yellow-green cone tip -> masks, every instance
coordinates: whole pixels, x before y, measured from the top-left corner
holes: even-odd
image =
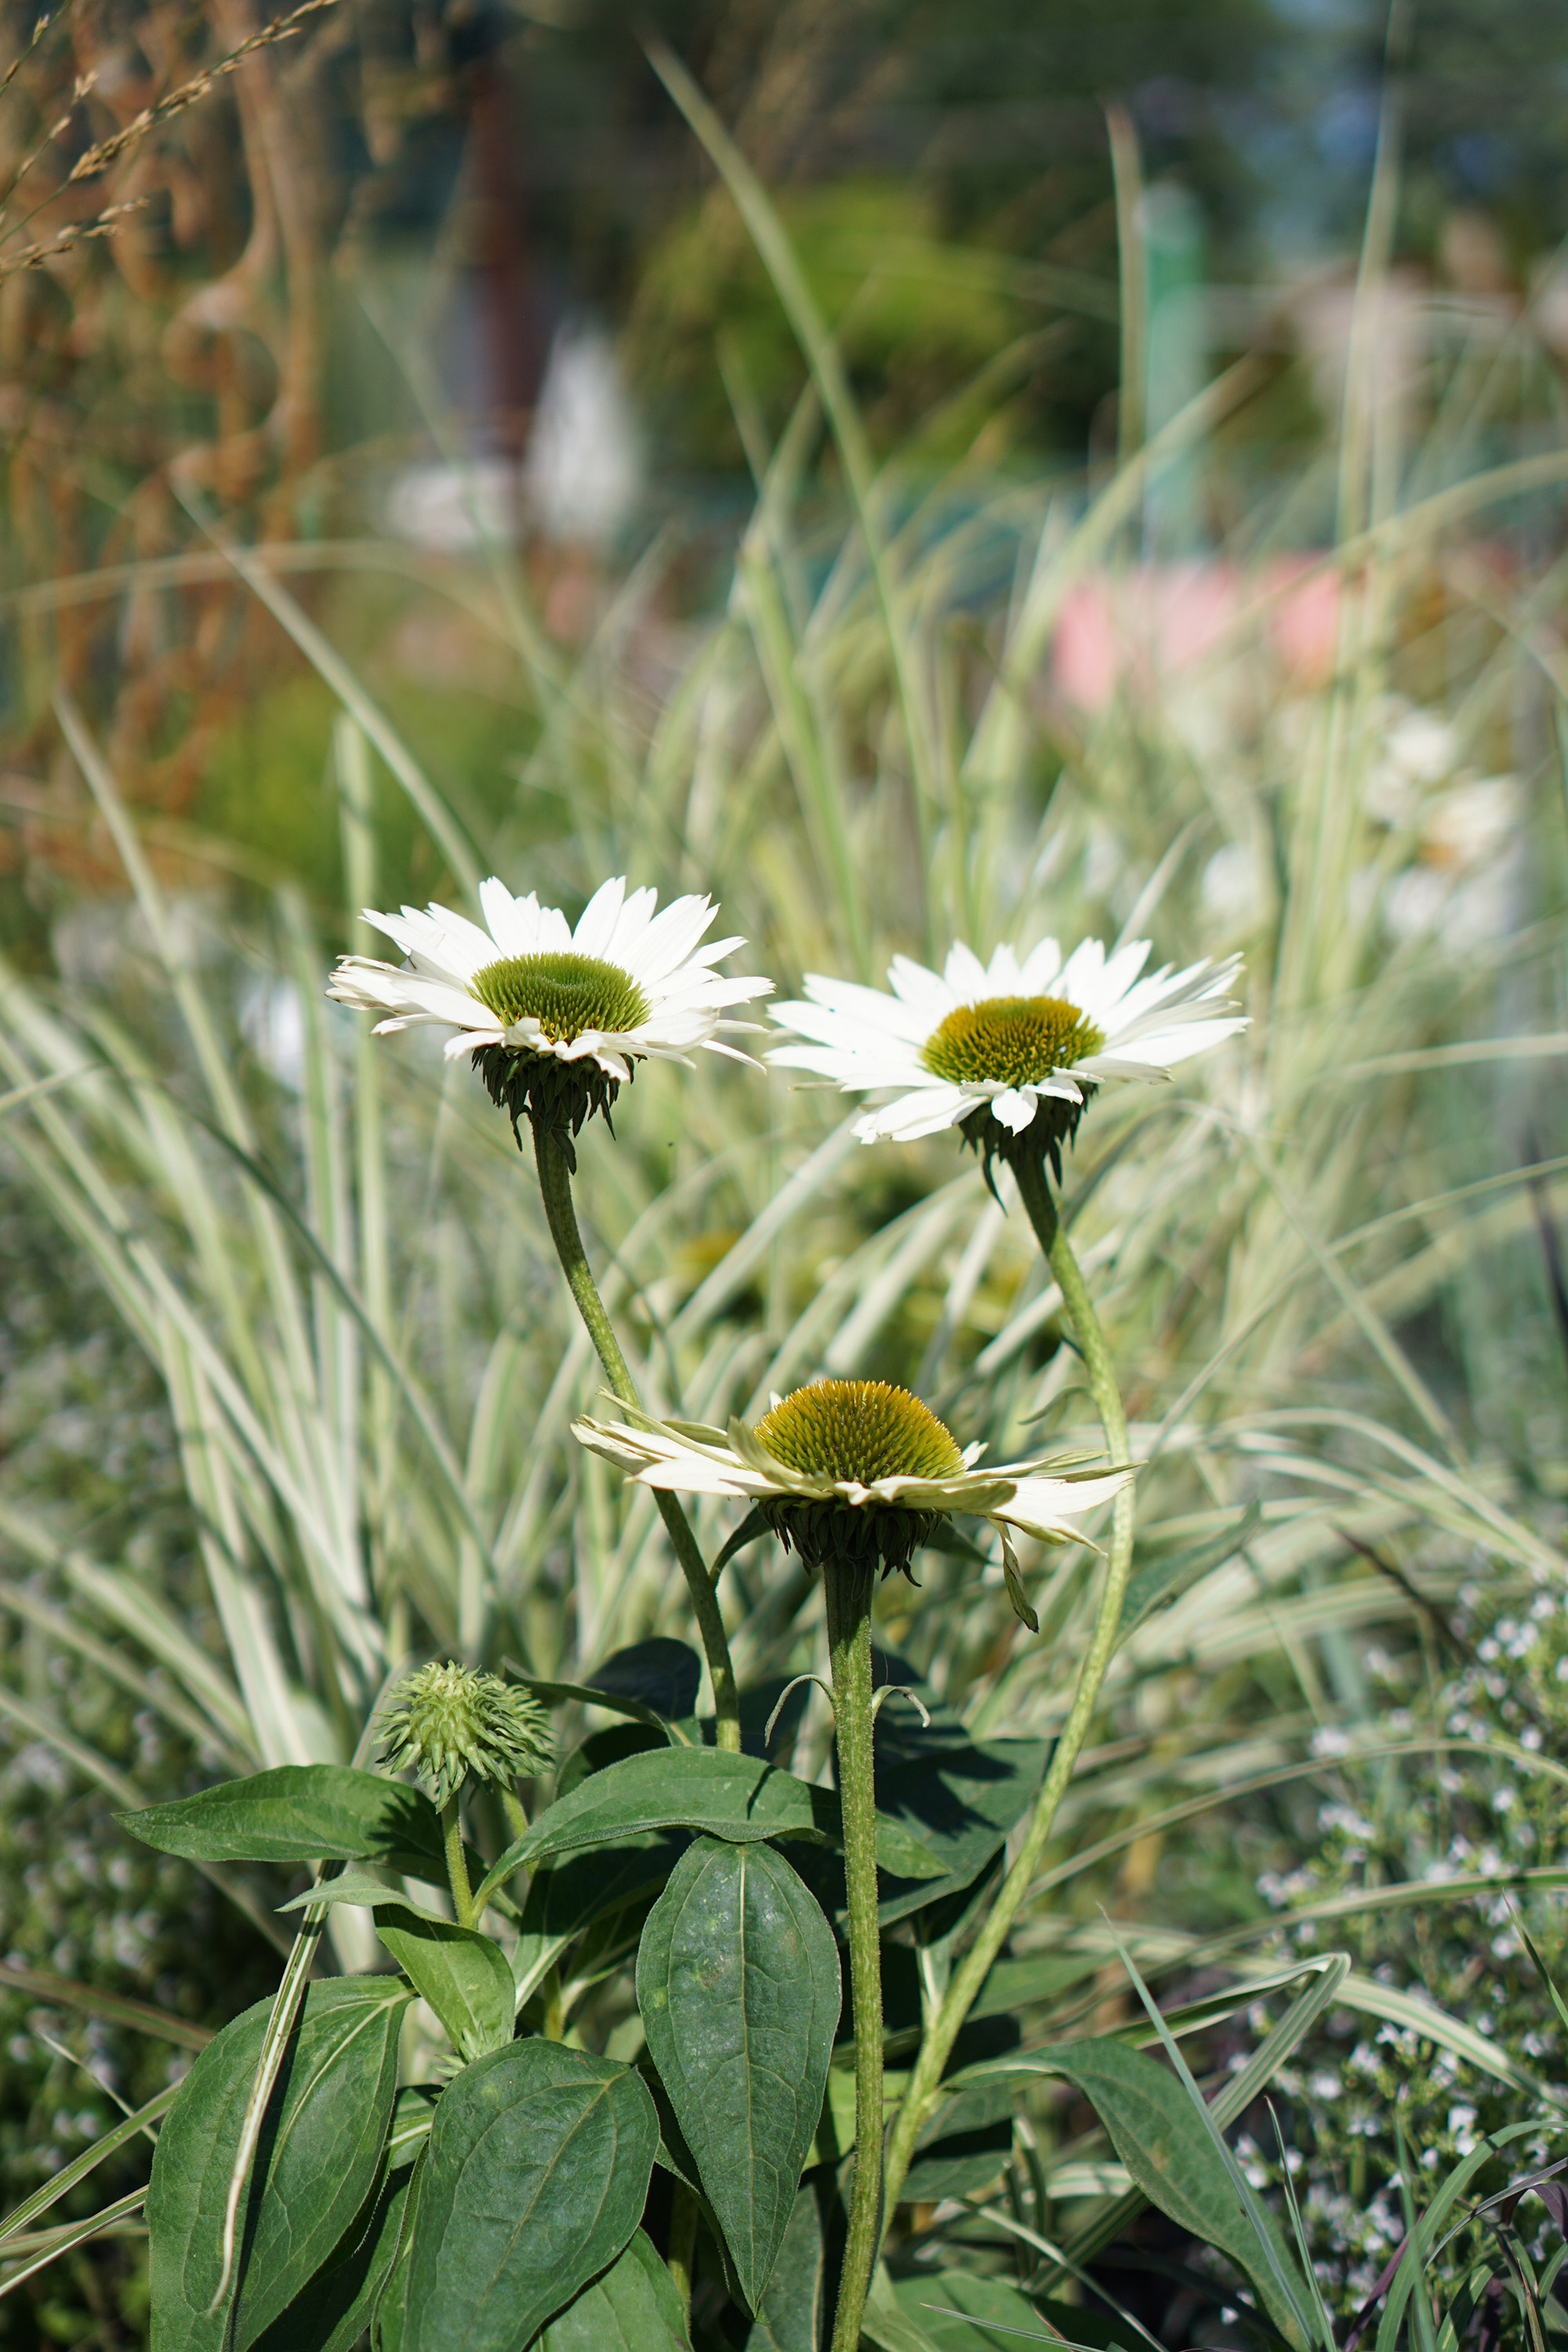
[[[791,1392],[756,1423],[754,1435],[782,1464],[803,1475],[871,1485],[883,1478],[898,1476],[939,1479],[963,1475],[963,1453],[943,1423],[910,1392],[880,1381],[823,1380]]]
[[[1012,1087],[1033,1086],[1104,1048],[1105,1036],[1073,1003],[1050,996],[993,998],[958,1007],[943,1019],[921,1049],[920,1060],[932,1074],[956,1085],[993,1084]]]
[[[631,976],[616,965],[575,951],[551,951],[496,960],[475,973],[469,985],[474,995],[509,1024],[533,1017],[551,1043],[569,1043],[589,1032],[615,1034],[634,1030],[649,1018],[649,1007],[645,993]]]

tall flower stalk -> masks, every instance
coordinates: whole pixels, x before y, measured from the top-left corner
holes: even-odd
[[[605,883],[573,929],[560,910],[513,896],[493,877],[479,891],[486,929],[439,905],[365,917],[405,952],[402,967],[358,955],[342,958],[328,992],[341,1001],[381,1013],[376,1034],[423,1024],[450,1027],[447,1058],[468,1055],[496,1104],[508,1111],[521,1149],[523,1119],[532,1129],[541,1192],[552,1240],[611,1390],[623,1405],[640,1410],[640,1398],[586,1259],[571,1193],[577,1137],[591,1116],[608,1117],[621,1087],[648,1057],[685,1062],[698,1046],[747,1060],[717,1034],[752,1025],[721,1018],[725,1008],[766,994],[773,984],[761,978],[727,979],[711,968],[742,941],[734,937],[700,945],[717,911],[705,898],[684,897],[656,915],[657,892],[647,887],[627,894],[624,877]],[[740,1750],[738,1688],[714,1585],[684,1511],[672,1495],[660,1494],[658,1505],[687,1583],[713,1686],[718,1746]]]
[[[913,1395],[879,1382],[825,1380],[779,1399],[753,1428],[733,1419],[725,1431],[687,1423],[663,1423],[634,1412],[624,1425],[583,1419],[573,1425],[577,1438],[659,1494],[674,1488],[747,1499],[807,1567],[822,1572],[833,1687],[842,1819],[856,2064],[856,2153],[848,2229],[831,2352],[854,2352],[879,2246],[883,2210],[883,2032],[877,1874],[871,1643],[872,1603],[879,1573],[903,1570],[945,1517],[963,1513],[987,1519],[1001,1534],[1015,1606],[1027,1612],[1013,1562],[1010,1528],[1056,1541],[1074,1537],[1071,1517],[1121,1491],[1129,1472],[1051,1474],[1045,1461],[983,1467],[978,1445],[962,1451],[947,1428]]]
[[[535,1151],[542,1197],[552,1238],[575,1303],[592,1339],[610,1389],[622,1404],[640,1411],[641,1401],[587,1262],[573,1203],[567,1151],[554,1129],[534,1123]],[[738,1753],[741,1744],[738,1688],[716,1590],[686,1514],[674,1494],[659,1490],[655,1498],[688,1588],[714,1693],[717,1745]]]
[[[895,2205],[959,2032],[1034,1880],[1065,1790],[1090,1728],[1121,1623],[1131,1561],[1134,1518],[1126,1419],[1108,1344],[1051,1192],[1047,1164],[1061,1182],[1062,1155],[1100,1085],[1127,1079],[1161,1081],[1178,1062],[1246,1026],[1227,996],[1238,962],[1144,972],[1150,944],[1137,940],[1112,950],[1086,940],[1067,958],[1049,938],[1023,957],[1003,945],[985,965],[966,945],[954,945],[940,974],[900,957],[889,969],[889,992],[809,974],[804,999],[775,1006],[773,1016],[791,1036],[768,1057],[879,1097],[856,1123],[861,1140],[913,1139],[952,1128],[979,1153],[988,1186],[996,1158],[1011,1166],[1022,1203],[1059,1288],[1115,1470],[1121,1474],[1096,1620],[1069,1710],[1017,1855],[973,1941],[925,2024],[918,2055],[888,2144],[882,2189],[887,2209]],[[1004,1532],[1005,1558],[1015,1607],[1033,1624]]]
[[[1121,1625],[1131,1563],[1135,1517],[1135,1495],[1130,1483],[1116,1495],[1099,1609],[1070,1707],[1019,1851],[977,1936],[950,1980],[942,2000],[926,2024],[920,2050],[890,2136],[886,2158],[886,2200],[895,2204],[954,2042],[1037,1873],[1063,1797],[1090,1728]],[[1021,1199],[1058,1286],[1082,1358],[1112,1465],[1128,1465],[1130,1454],[1125,1413],[1106,1337],[1047,1184],[1042,1154],[1036,1159],[1020,1152],[1011,1159]]]
[[[824,1562],[824,1591],[834,1705],[843,1831],[855,2046],[856,2116],[855,2165],[847,2231],[831,2352],[855,2352],[880,2231],[883,2142],[883,2026],[876,1854],[871,1640],[874,1568],[856,1560],[830,1558]]]

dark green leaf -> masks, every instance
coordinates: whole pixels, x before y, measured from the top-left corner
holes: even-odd
[[[841,1819],[836,1794],[807,1784],[761,1759],[715,1749],[660,1748],[633,1756],[593,1776],[546,1811],[503,1854],[475,1897],[480,1901],[519,1868],[574,1849],[625,1842],[628,1836],[657,1830],[686,1828],[737,1843],[783,1837],[831,1844],[841,1841]],[[940,1874],[942,1865],[899,1823],[879,1817],[879,1859],[888,1870],[907,1876]]]
[[[459,2055],[468,2062],[502,2046],[511,2040],[515,2019],[515,1987],[510,1967],[493,1939],[480,1932],[426,1916],[402,1905],[377,1906],[374,1914],[377,1934],[441,2021]]]
[[[885,2268],[879,2263],[874,2271],[862,2320],[862,2339],[877,2347],[877,2352],[937,2352],[933,2341],[916,2316],[900,2306]]]
[[[820,2171],[803,2183],[795,2198],[773,2273],[744,2342],[744,2352],[818,2352],[827,2342],[828,2244],[824,2218],[825,2204],[842,2229],[842,2214],[834,2209],[831,2178]]]
[[[882,1704],[875,1729],[875,1769],[879,1807],[898,1819],[944,1865],[946,1884],[919,1883],[904,1888],[884,1885],[879,1908],[884,1925],[960,1891],[975,1878],[1032,1802],[1045,1769],[1047,1744],[1034,1740],[974,1741],[953,1712],[922,1691],[932,1719],[928,1729],[909,1700],[892,1697]]]
[[[691,1645],[668,1637],[654,1637],[616,1652],[590,1674],[589,1680],[595,1689],[625,1699],[638,1699],[668,1720],[679,1721],[693,1715],[702,1674],[700,1658]]]
[[[689,2352],[689,2341],[680,2298],[668,2269],[643,2231],[638,2230],[616,2262],[555,2317],[537,2341],[538,2352]]]
[[[1004,2082],[962,2093],[939,2110],[922,2130],[900,2196],[904,2203],[934,2202],[949,2197],[973,2195],[999,2178],[1011,2158],[1013,2141],[1011,2094]]]
[[[1200,2241],[1225,2252],[1251,2281],[1275,2326],[1290,2341],[1300,2335],[1293,2315],[1272,2273],[1256,2231],[1187,2090],[1172,2072],[1143,2053],[1106,2038],[1044,2049],[967,2069],[960,2081],[967,2087],[987,2081],[1055,2074],[1072,2082],[1090,2102],[1138,2189],[1154,2205]],[[1310,2301],[1282,2233],[1266,2210],[1263,2216],[1276,2260],[1307,2310]]]
[[[541,2327],[622,2251],[640,2220],[658,2135],[654,2102],[632,2069],[543,2040],[517,2041],[466,2068],[443,2095],[432,2129],[414,2231],[403,2352],[521,2352]]]
[[[634,1754],[663,1748],[670,1744],[661,1729],[644,1724],[624,1722],[591,1735],[563,1759],[555,1780],[554,1801],[559,1801],[592,1775]]]
[[[160,2135],[147,2201],[155,2352],[220,2352],[234,2305],[234,2352],[245,2352],[336,2250],[364,2206],[380,2168],[395,2095],[397,2034],[408,1994],[401,1984],[384,1977],[310,1984],[273,2092],[241,2210],[236,2277],[224,2307],[208,2311],[221,2277],[223,2212],[243,2120],[272,2003],[260,2001],[224,2029],[197,2058]]]
[[[416,2160],[404,2211],[401,2232],[395,2258],[373,2309],[371,2327],[372,2352],[402,2352],[406,2326],[408,2289],[412,2261],[414,2231],[427,2159],[427,2139]]]
[[[363,2335],[376,2299],[396,2255],[416,2163],[429,2132],[435,2094],[422,2085],[400,2091],[388,2137],[383,2175],[366,2216],[361,2215],[329,2264],[314,2277],[258,2341],[253,2352],[351,2352]]]
[[[199,1861],[255,1861],[294,1864],[330,1859],[376,1861],[434,1884],[445,1885],[446,1874],[439,1817],[427,1797],[416,1790],[370,1772],[340,1765],[284,1766],[209,1789],[190,1799],[114,1815],[136,1837],[163,1852]]]
[[[684,1846],[683,1837],[648,1834],[615,1847],[593,1849],[537,1870],[531,1880],[511,1963],[519,2001],[526,2000],[578,1936],[663,1885]]]
[[[702,1840],[679,1862],[644,1928],[637,1970],[637,1997],[648,2046],[727,2242],[746,2301],[754,2311],[773,2269],[821,2108],[842,2000],[837,1947],[817,1904],[785,1860],[768,1846]]]
[[[669,1726],[692,1717],[701,1676],[701,1661],[688,1644],[668,1637],[657,1637],[615,1653],[582,1684],[550,1682],[528,1675],[509,1658],[509,1670],[539,1697],[556,1703],[576,1702],[614,1711],[668,1733]]]
[[[339,1905],[370,1908],[395,1902],[422,1917],[438,1921],[447,1915],[409,1902],[384,1876],[346,1868],[337,1876],[306,1889],[276,1907],[280,1916],[300,1911],[318,1906],[332,1906]]]

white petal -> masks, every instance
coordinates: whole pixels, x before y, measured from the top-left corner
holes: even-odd
[[[963,943],[955,943],[949,952],[944,967],[943,977],[955,993],[955,1001],[962,1003],[983,1000],[991,991],[986,970],[973,950]]]
[[[608,948],[626,895],[626,877],[615,877],[603,883],[589,900],[572,936],[572,946],[577,952],[602,960],[609,960]]]
[[[530,952],[530,947],[525,943],[530,927],[519,903],[498,877],[490,877],[479,885],[479,897],[485,921],[496,947],[501,956],[511,958],[522,956]]]
[[[1022,972],[1016,955],[1010,946],[1005,944],[995,949],[985,974],[986,992],[992,996],[1016,996],[1024,993]]]
[[[991,1097],[990,1101],[991,1115],[1015,1133],[1021,1132],[1033,1122],[1037,1112],[1037,1096],[1031,1089],[1006,1088]]]
[[[1030,951],[1020,969],[1021,993],[1038,994],[1050,992],[1060,971],[1062,959],[1058,941],[1047,936]]]
[[[884,1139],[915,1140],[956,1124],[976,1106],[973,1098],[958,1087],[940,1081],[885,1106],[867,1112],[856,1123],[854,1132],[864,1141]]]

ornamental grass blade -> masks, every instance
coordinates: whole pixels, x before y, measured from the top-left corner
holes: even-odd
[[[812,1895],[784,1858],[766,1845],[740,1845],[704,1839],[683,1856],[645,1924],[637,1958],[637,1993],[649,2050],[721,2226],[748,2305],[755,2310],[774,2270],[821,2109],[842,2002],[841,1971],[834,1936]]]
[[[621,2252],[640,2221],[658,2137],[657,2112],[645,2084],[631,2068],[542,2039],[513,2042],[465,2069],[442,2095],[432,2128],[413,2232],[401,2352],[521,2352],[543,2326]]]
[[[364,2203],[380,2166],[395,2096],[397,2034],[408,1993],[390,1979],[353,1979],[311,1984],[264,2122],[249,2196],[245,2200],[236,2284],[214,2301],[225,2275],[224,2216],[238,2141],[274,2004],[261,2001],[232,2021],[195,2060],[160,2137],[147,2197],[155,2352],[246,2352],[331,2253]]]
[[[549,2326],[538,2340],[538,2352],[690,2352],[682,2301],[668,2269],[640,2228],[614,2264],[589,2285]]]

